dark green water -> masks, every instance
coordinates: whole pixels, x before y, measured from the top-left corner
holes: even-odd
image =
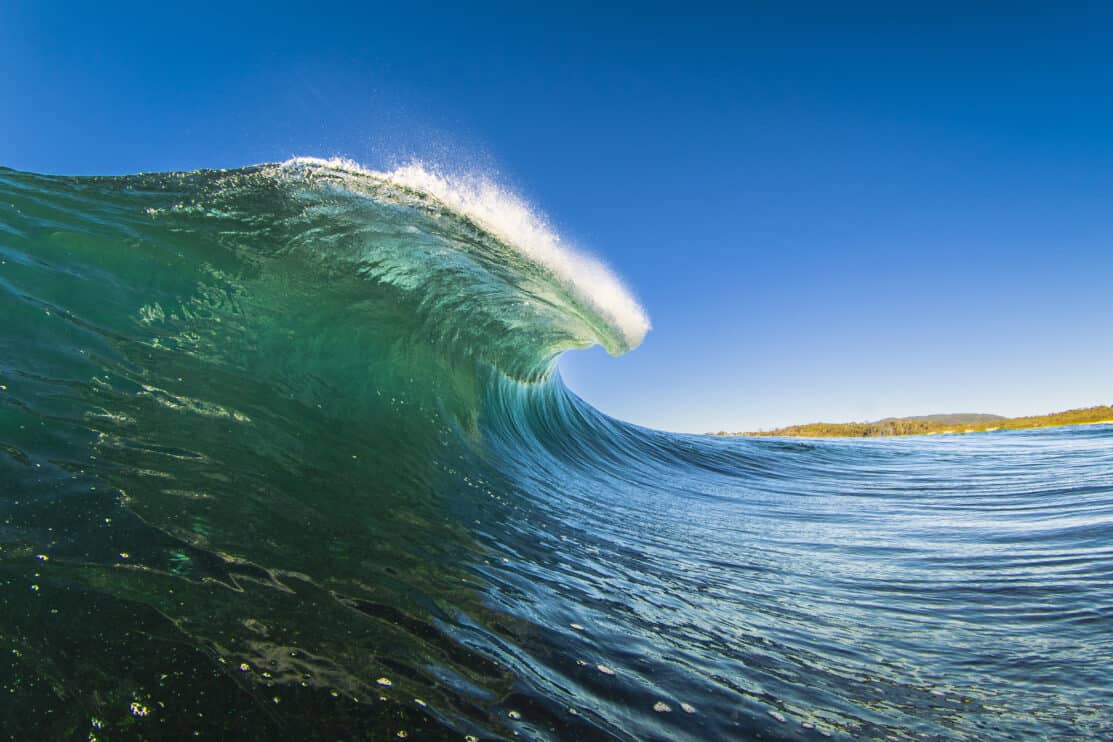
[[[303,161],[234,171],[66,179],[0,170],[0,728],[10,739],[430,739],[497,738],[744,739],[755,738],[1095,739],[1113,737],[1113,426],[866,442],[709,439],[650,431],[607,418],[566,390],[553,368],[560,353],[599,342],[617,354],[640,342],[646,319],[609,274],[562,251],[535,222],[522,226],[517,204],[416,173],[384,176],[333,163]]]

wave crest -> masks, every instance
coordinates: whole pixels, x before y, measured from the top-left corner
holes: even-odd
[[[580,300],[587,304],[616,330],[622,341],[619,345],[603,342],[609,352],[616,355],[637,348],[651,327],[648,316],[629,290],[603,262],[567,244],[545,219],[522,198],[486,178],[468,175],[448,175],[416,162],[385,172],[370,170],[350,160],[298,157],[281,164],[287,171],[328,170],[330,174],[369,178],[417,193],[477,225],[529,260],[548,270]]]

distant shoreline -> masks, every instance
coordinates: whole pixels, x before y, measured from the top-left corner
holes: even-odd
[[[1016,430],[1089,424],[1113,423],[1113,406],[1095,406],[1042,415],[1011,418],[985,414],[952,414],[897,418],[889,418],[873,422],[837,423],[813,423],[791,426],[765,431],[731,433],[723,431],[707,435],[730,437],[885,437],[913,435],[959,434],[1005,430]]]

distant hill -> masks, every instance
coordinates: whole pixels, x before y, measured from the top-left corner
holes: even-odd
[[[712,435],[729,436],[847,437],[868,437],[976,432],[1004,429],[1019,429],[1106,422],[1113,422],[1113,406],[1097,406],[1060,412],[1047,415],[1011,418],[981,413],[956,413],[884,419],[872,422],[856,423],[813,423],[786,427],[768,431],[736,433],[720,432]]]
[[[946,425],[963,425],[975,423],[998,421],[1008,419],[1002,416],[982,413],[952,413],[948,414],[938,414],[919,416],[912,416],[897,418],[886,418],[871,424],[877,424],[889,422],[901,422],[920,421],[930,423],[938,423]]]

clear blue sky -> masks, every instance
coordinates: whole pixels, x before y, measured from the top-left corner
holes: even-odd
[[[655,325],[642,347],[617,361],[598,351],[570,355],[562,364],[568,384],[601,409],[637,423],[678,430],[748,429],[821,419],[835,421],[954,411],[1032,413],[1113,401],[1113,15],[1096,4],[893,4],[771,3],[694,12],[679,6],[599,10],[594,2],[531,12],[522,4],[443,10],[430,3],[261,5],[54,3],[0,3],[0,165],[43,172],[106,173],[235,166],[302,155],[343,155],[376,167],[410,156],[493,174],[546,212],[564,235],[610,263],[640,297]]]

